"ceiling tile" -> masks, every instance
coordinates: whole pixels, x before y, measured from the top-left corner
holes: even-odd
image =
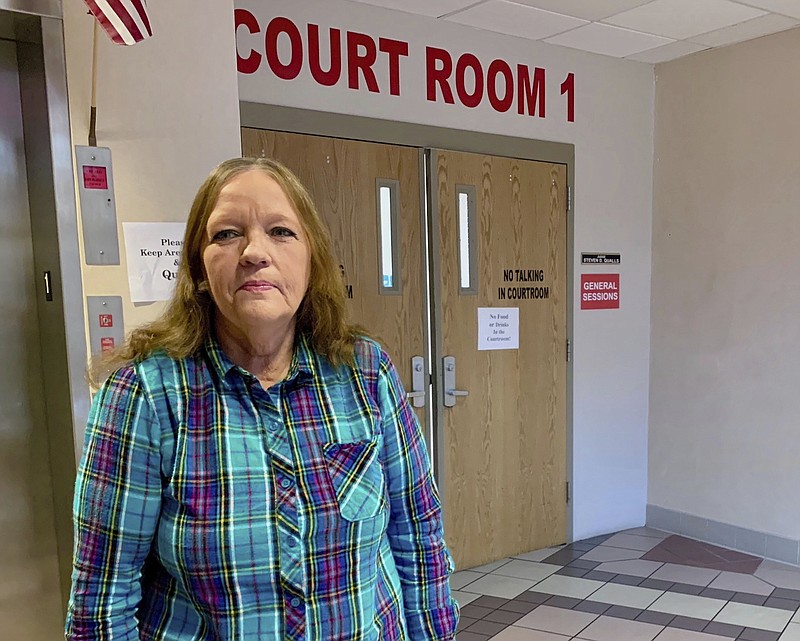
[[[790,29],[800,24],[797,20],[777,14],[768,14],[768,15],[729,27],[692,37],[690,41],[713,47],[717,47],[752,39]]]
[[[652,0],[522,0],[514,0],[520,3],[542,9],[589,20],[598,20],[647,3]]]
[[[729,26],[764,15],[764,11],[726,0],[655,0],[649,3],[605,19],[604,22],[640,31],[677,39],[684,39],[714,30]]]
[[[489,0],[489,1],[447,17],[447,20],[500,33],[536,40],[566,31],[587,24],[585,20],[550,12],[503,0]]]
[[[707,49],[706,46],[685,41],[677,41],[666,45],[628,56],[627,59],[654,64],[664,62],[678,58]]]
[[[673,40],[622,28],[596,23],[592,23],[565,33],[546,39],[545,42],[561,45],[595,53],[618,57],[624,57],[673,42]]]
[[[353,0],[353,1],[396,10],[401,11],[429,16],[438,17],[462,9],[475,3],[475,0]]]
[[[800,19],[800,1],[796,0],[741,0],[746,4],[763,9],[795,18]]]

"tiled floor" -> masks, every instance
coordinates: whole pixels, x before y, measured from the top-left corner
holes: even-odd
[[[526,554],[455,573],[451,584],[462,609],[458,641],[653,641],[800,641],[800,569],[646,528],[636,529]]]

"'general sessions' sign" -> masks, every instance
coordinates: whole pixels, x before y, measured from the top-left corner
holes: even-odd
[[[457,105],[471,109],[488,104],[495,112],[542,118],[552,115],[555,100],[562,101],[557,112],[571,124],[575,119],[575,74],[570,72],[555,80],[560,88],[559,96],[547,89],[554,82],[547,68],[525,61],[481,57],[467,51],[457,51],[432,43],[413,43],[405,39],[320,24],[279,15],[267,15],[254,9],[254,3],[237,2],[235,13],[238,72],[243,75],[267,74],[284,81],[294,81],[302,76],[321,88],[345,85],[349,90],[399,97],[407,90],[407,76],[419,83],[420,73],[405,74],[410,61],[420,61],[424,68],[422,75],[423,94],[428,102]]]

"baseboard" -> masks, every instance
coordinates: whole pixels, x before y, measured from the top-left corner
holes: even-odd
[[[715,544],[728,548],[752,554],[760,557],[794,565],[800,565],[800,540],[794,540],[736,526],[648,504],[646,511],[647,526],[664,531]]]

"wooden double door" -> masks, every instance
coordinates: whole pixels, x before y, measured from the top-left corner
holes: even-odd
[[[567,253],[566,168],[563,164],[242,128],[243,155],[275,158],[293,170],[307,187],[331,231],[334,248],[340,262],[353,320],[376,336],[391,355],[429,439],[445,513],[445,535],[459,570],[478,566],[498,559],[566,542],[566,259]]]

